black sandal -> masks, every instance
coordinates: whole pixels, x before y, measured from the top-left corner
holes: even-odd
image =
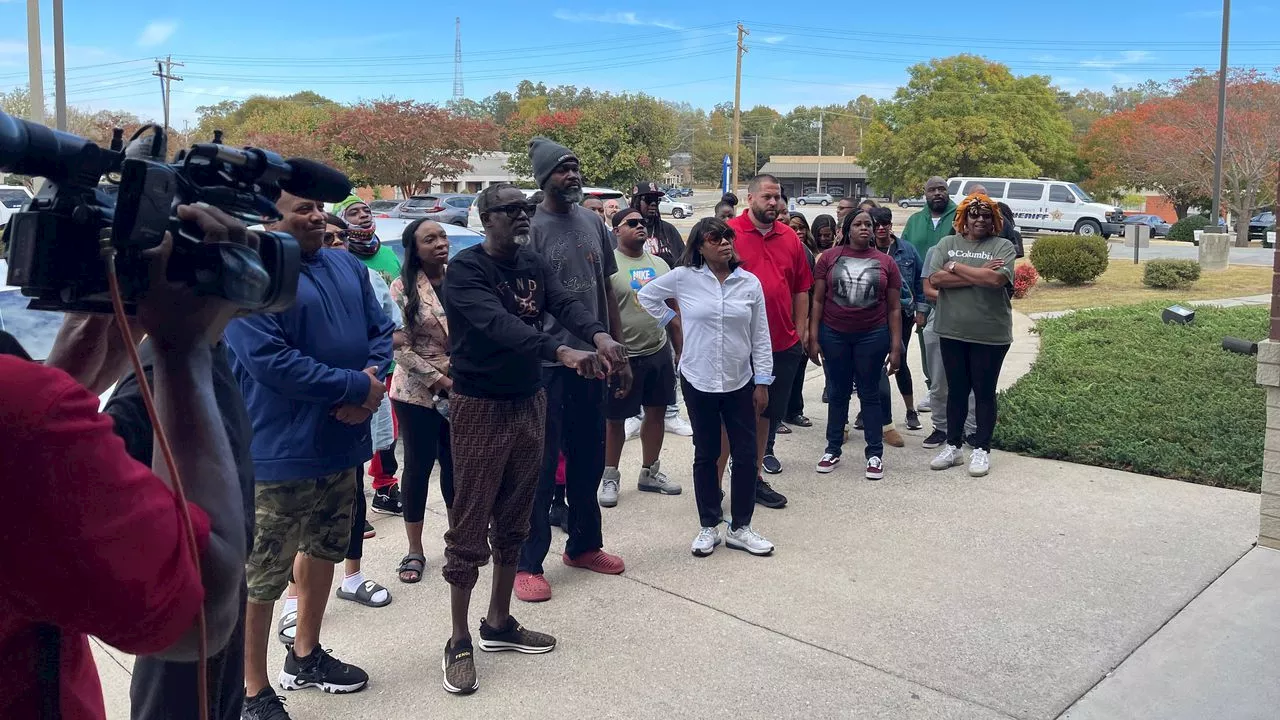
[[[812,427],[813,424],[811,420],[802,414],[798,414],[787,419],[786,422],[791,425],[805,428]]]
[[[401,561],[396,573],[402,583],[411,584],[419,582],[425,569],[425,565],[426,559],[424,555],[419,553],[407,553]],[[415,573],[413,580],[405,579],[404,573]],[[413,567],[416,563],[417,567]]]
[[[392,600],[392,596],[386,588],[371,580],[366,580],[353,592],[346,592],[340,584],[334,593],[338,598],[355,602],[373,608],[380,608],[390,604]],[[386,598],[380,602],[373,601],[373,596],[380,591],[386,592]]]

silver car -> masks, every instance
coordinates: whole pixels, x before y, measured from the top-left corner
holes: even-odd
[[[814,204],[823,206],[827,206],[835,202],[834,197],[826,193],[811,193],[795,199],[796,205],[807,205]]]
[[[390,218],[415,219],[426,217],[437,222],[465,227],[468,225],[468,213],[477,196],[466,194],[437,193],[433,194],[413,195],[385,215]]]

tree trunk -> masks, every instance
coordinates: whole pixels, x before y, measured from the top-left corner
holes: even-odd
[[[1191,203],[1179,202],[1172,202],[1177,220],[1182,220],[1186,218]]]

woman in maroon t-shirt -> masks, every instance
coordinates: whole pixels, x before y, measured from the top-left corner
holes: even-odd
[[[851,396],[856,385],[864,422],[864,435],[866,442],[866,478],[876,480],[883,478],[883,412],[878,387],[883,366],[891,375],[897,372],[901,357],[901,274],[892,258],[872,246],[873,221],[867,210],[859,210],[846,216],[840,243],[822,254],[814,268],[814,290],[807,352],[816,365],[826,360],[829,402],[826,451],[816,466],[819,473],[830,473],[840,461]]]

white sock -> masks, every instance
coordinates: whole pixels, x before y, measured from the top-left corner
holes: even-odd
[[[353,593],[366,581],[361,570],[356,572],[355,574],[343,576],[342,588],[344,592]],[[388,595],[388,591],[383,589],[376,592],[371,596],[371,600],[376,603],[384,602]]]
[[[283,614],[297,611],[298,601],[297,596],[287,596],[284,603]]]

